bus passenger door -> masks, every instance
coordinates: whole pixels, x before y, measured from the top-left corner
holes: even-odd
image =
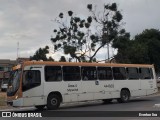
[[[44,79],[44,74],[43,76],[44,70],[43,71],[42,66],[28,66],[24,68],[23,75],[22,87],[23,95],[23,102],[24,106],[32,106],[41,105],[45,105],[44,94],[44,84],[43,86],[44,82],[43,83]]]

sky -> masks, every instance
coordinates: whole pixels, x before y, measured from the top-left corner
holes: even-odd
[[[50,39],[53,34],[53,30],[59,26],[53,20],[58,16],[60,12],[67,13],[67,11],[71,10],[78,16],[87,16],[89,12],[86,8],[87,4],[91,4],[96,5],[100,9],[104,4],[116,2],[118,4],[118,8],[121,12],[123,16],[123,22],[125,22],[124,27],[128,33],[129,31],[132,37],[142,32],[143,30],[152,28],[156,29],[160,29],[160,0],[0,0],[0,59],[8,59],[15,60],[17,57],[17,50],[18,52],[18,57],[27,57],[32,56],[35,52],[37,50],[41,47],[45,47],[46,45],[50,46],[50,50],[53,58],[58,60],[62,53],[52,54],[53,45],[50,40]],[[104,53],[104,50],[100,50],[97,56],[100,59],[105,59],[107,53]],[[110,53],[112,55],[116,51],[112,49]]]

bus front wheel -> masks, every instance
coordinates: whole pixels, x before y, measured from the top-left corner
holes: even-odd
[[[60,105],[60,97],[58,95],[54,94],[50,94],[47,99],[47,109],[52,110],[58,109],[58,108]]]
[[[120,98],[119,98],[116,100],[120,103],[127,103],[130,99],[130,92],[127,90],[122,90],[120,94]]]

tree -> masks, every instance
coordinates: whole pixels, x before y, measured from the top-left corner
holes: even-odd
[[[132,40],[129,39],[125,41],[125,39],[120,39],[124,42],[119,41],[115,42],[114,45],[115,48],[118,48],[118,53],[115,57],[116,61],[122,63],[127,63],[144,64],[154,64],[157,72],[160,72],[160,61],[159,63],[160,57],[160,31],[155,29],[146,29],[141,33],[135,36],[136,37]]]
[[[66,62],[66,58],[63,56],[62,55],[59,61],[60,62]]]
[[[114,56],[114,58],[117,62],[122,63],[131,63],[130,58],[129,60],[130,50],[131,48],[130,47],[132,43],[132,41],[130,39],[130,34],[124,31],[123,30],[123,34],[121,33],[122,34],[115,39],[113,41],[112,47],[118,49],[118,51],[117,55]]]
[[[49,47],[47,46],[44,48],[39,48],[35,53],[33,56],[30,56],[30,60],[38,60],[49,61],[53,61],[55,60],[51,57],[47,58],[46,55],[47,54],[49,53]]]
[[[143,55],[144,57],[144,62],[146,63],[155,64],[156,70],[156,71],[160,71],[160,61],[159,63],[160,57],[160,31],[155,29],[147,29],[145,30],[140,34],[136,36],[135,37],[135,42],[139,43],[144,50],[145,48],[145,54]]]
[[[75,16],[74,15],[72,11],[68,11],[69,20],[69,23],[66,23],[63,13],[60,13],[58,18],[55,21],[60,25],[59,29],[54,29],[55,37],[52,37],[51,40],[54,45],[54,48],[55,52],[59,50],[63,50],[64,54],[70,54],[71,57],[77,59],[79,62],[88,60],[87,61],[91,62],[96,59],[95,58],[96,55],[100,49],[106,46],[107,46],[108,50],[108,60],[109,58],[109,46],[116,37],[121,34],[120,25],[122,18],[122,16],[119,10],[117,10],[117,6],[116,2],[111,4],[107,4],[103,6],[103,12],[99,11],[96,11],[96,7],[95,9],[92,8],[92,4],[88,4],[87,7],[91,15],[89,16],[85,19]]]

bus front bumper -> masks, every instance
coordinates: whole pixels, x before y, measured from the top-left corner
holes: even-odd
[[[11,102],[12,106],[16,107],[20,107],[23,106],[23,98],[19,98],[15,100],[14,100]]]

